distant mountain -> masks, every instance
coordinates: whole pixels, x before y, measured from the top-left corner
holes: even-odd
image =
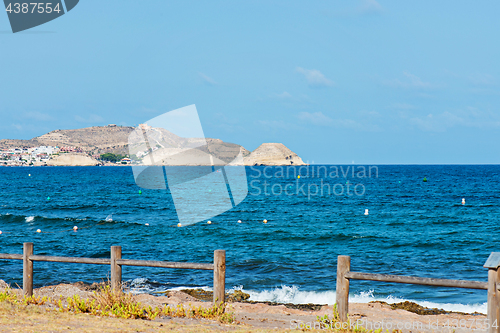
[[[255,150],[251,152],[239,145],[225,142],[219,139],[206,138],[205,140],[193,138],[182,138],[164,129],[148,127],[145,132],[150,141],[156,141],[155,154],[167,159],[171,157],[168,153],[162,154],[162,150],[166,152],[179,147],[179,149],[194,147],[198,150],[215,156],[216,160],[215,164],[229,163],[241,149],[245,165],[305,165],[300,157],[281,143],[264,143]],[[110,125],[106,126],[99,126],[70,130],[56,130],[30,140],[14,140],[6,139],[0,140],[0,149],[19,148],[23,147],[28,148],[42,146],[75,147],[79,147],[86,153],[90,155],[100,155],[106,153],[123,154],[129,154],[129,138],[136,131],[135,127]],[[131,147],[132,152],[140,153],[140,147]],[[175,164],[175,160],[167,162]]]

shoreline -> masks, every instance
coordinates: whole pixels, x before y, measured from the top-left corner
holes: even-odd
[[[386,303],[377,301],[369,303],[351,303],[349,310],[351,323],[356,323],[368,329],[389,328],[399,329],[403,332],[457,332],[469,332],[473,330],[480,330],[487,317],[483,314],[471,314],[448,312],[443,313],[434,309],[426,309],[420,306],[415,306],[428,314],[419,314],[400,308],[395,308]],[[230,324],[236,328],[263,329],[304,329],[308,331],[319,327],[318,318],[326,316],[331,319],[334,313],[334,306],[330,305],[310,304],[303,305],[268,302],[248,301],[249,295],[242,292],[237,291],[230,295],[227,301],[227,307],[234,315],[237,325]],[[210,292],[199,289],[188,289],[184,291],[176,290],[167,291],[163,294],[156,296],[149,294],[137,294],[133,295],[134,300],[146,306],[156,307],[169,306],[175,307],[182,306],[187,308],[194,307],[209,308],[213,303],[205,300],[210,298]],[[103,283],[95,283],[91,285],[80,282],[70,284],[61,284],[34,289],[34,296],[65,300],[76,295],[82,299],[88,299]],[[213,321],[202,319],[186,323],[186,318],[161,318],[153,321],[163,322],[166,320],[183,325],[190,325],[207,324],[211,327],[215,325]],[[5,291],[8,285],[0,279],[0,293]],[[22,294],[21,289],[9,289],[15,293]],[[217,323],[218,329],[228,325]],[[464,327],[460,323],[465,321],[468,326]],[[51,310],[49,305],[45,310]]]

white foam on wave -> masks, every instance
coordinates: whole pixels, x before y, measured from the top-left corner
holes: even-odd
[[[246,290],[241,287],[236,287],[231,290],[237,289],[249,294],[252,301],[266,301],[282,303],[307,304],[308,303],[334,305],[336,297],[336,291],[302,291],[296,286],[288,286],[284,285],[279,288],[268,290],[257,291],[253,290]],[[487,303],[466,304],[456,303],[441,303],[429,301],[419,301],[391,296],[385,297],[374,297],[373,290],[365,292],[361,292],[358,294],[351,294],[349,297],[349,302],[356,303],[367,303],[373,301],[383,301],[390,304],[408,301],[416,303],[424,307],[442,309],[448,311],[454,311],[468,313],[472,313],[477,312],[486,314],[487,310]]]
[[[205,291],[210,291],[214,290],[210,287],[206,286],[192,287],[194,286],[180,286],[178,287],[170,288],[167,290],[178,291],[185,289],[201,289]]]
[[[159,290],[151,285],[149,280],[146,278],[136,278],[130,281],[127,281],[129,285],[129,291],[133,294],[141,294],[162,291],[164,290]]]
[[[160,285],[157,281],[153,281],[146,278],[135,278],[135,279],[127,281],[129,287],[129,291],[133,294],[154,293],[161,293],[167,291],[173,290],[194,289],[201,289],[207,291],[212,291],[212,288],[207,286],[201,286],[197,287],[189,286],[182,286],[171,288],[169,288],[164,285]]]
[[[25,217],[26,222],[29,222],[27,223],[34,221],[35,217],[36,216],[27,216],[29,217]]]
[[[233,289],[238,289],[250,295],[250,300],[255,301],[266,301],[282,303],[305,304],[309,303],[320,304],[328,304],[330,305],[335,303],[335,291],[300,291],[297,286],[289,286],[283,285],[282,287],[269,290],[258,291],[250,290],[245,290],[242,288],[233,288]]]
[[[373,294],[373,290],[366,292],[362,292],[356,295],[350,295],[349,301],[355,303],[367,303],[373,301],[382,301],[386,302],[390,304],[408,301],[416,303],[424,307],[429,308],[435,308],[442,309],[446,311],[451,311],[468,313],[472,313],[476,312],[486,314],[487,312],[487,302],[481,303],[470,304],[452,303],[441,303],[430,301],[425,301],[415,300],[391,296],[385,297],[375,297]]]
[[[230,293],[236,290],[240,290],[250,295],[250,300],[253,301],[301,304],[323,304],[334,305],[336,298],[336,292],[331,290],[327,291],[304,291],[295,286],[282,285],[281,287],[267,290],[247,290],[240,286],[236,286],[226,291]],[[427,308],[436,308],[451,311],[469,313],[477,312],[487,314],[487,303],[466,304],[456,303],[441,303],[429,301],[419,301],[403,298],[391,296],[385,297],[378,297],[374,296],[374,290],[349,295],[349,302],[356,303],[368,303],[372,301],[382,301],[390,304],[408,301],[416,303]],[[137,294],[155,292],[163,292],[167,290],[200,289],[207,291],[214,290],[208,286],[201,286],[197,287],[189,286],[181,286],[172,288],[154,287],[149,283],[150,281],[144,278],[136,278],[130,282],[131,292]]]

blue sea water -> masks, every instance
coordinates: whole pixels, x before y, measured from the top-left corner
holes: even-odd
[[[101,258],[109,257],[111,245],[122,245],[124,258],[200,262],[212,262],[214,249],[225,249],[227,253],[226,288],[241,288],[251,294],[252,299],[285,302],[331,304],[335,302],[336,267],[338,255],[351,255],[351,270],[366,272],[487,281],[487,271],[482,266],[492,251],[500,251],[500,233],[498,219],[500,200],[500,166],[490,165],[399,166],[395,165],[367,166],[315,166],[304,167],[247,167],[249,194],[243,202],[232,209],[211,219],[212,225],[204,222],[180,228],[170,193],[166,190],[141,190],[136,184],[130,167],[0,167],[0,253],[22,253],[22,242],[33,242],[36,254]],[[423,305],[462,311],[486,311],[486,292],[470,290],[362,281],[351,281],[351,301],[365,302],[377,299],[388,301],[412,300]],[[183,287],[212,287],[212,271],[205,271],[123,267],[123,279],[131,282],[136,291],[148,292]],[[96,282],[109,278],[109,266],[35,262],[34,281],[36,287],[66,282]],[[22,285],[22,265],[20,261],[0,260],[0,278],[11,284]],[[76,224],[77,232],[71,230]]]

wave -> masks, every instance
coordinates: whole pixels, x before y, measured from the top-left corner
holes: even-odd
[[[263,290],[259,291],[253,290],[246,290],[241,287],[236,287],[231,290],[240,290],[250,295],[250,300],[255,301],[267,301],[281,303],[306,304],[310,303],[317,304],[323,304],[334,305],[336,297],[336,291],[305,291],[301,290],[296,286],[289,286],[283,285],[279,288],[275,288],[270,290]],[[385,297],[377,297],[373,295],[373,290],[365,292],[361,292],[357,294],[351,294],[349,297],[349,302],[356,303],[366,303],[374,301],[382,301],[390,304],[408,301],[416,303],[424,307],[431,308],[438,308],[447,311],[451,311],[468,313],[472,313],[476,312],[486,314],[487,310],[487,303],[468,304],[452,303],[442,303],[427,301],[413,300],[391,296]]]
[[[233,290],[240,290],[250,295],[250,300],[255,301],[267,301],[281,303],[306,304],[310,303],[317,304],[326,304],[331,305],[335,303],[336,294],[335,291],[300,291],[297,286],[289,286],[283,285],[282,287],[269,290],[256,291],[252,290],[246,290],[240,287],[233,288]]]
[[[150,280],[146,278],[136,278],[125,282],[129,286],[129,291],[133,294],[156,293],[162,293],[169,290],[195,289],[213,290],[211,289],[206,289],[209,287],[195,287],[191,286],[179,287],[168,287],[169,283],[165,284],[159,283],[160,282]]]
[[[336,292],[331,290],[325,291],[308,291],[300,290],[298,286],[293,286],[282,285],[281,287],[267,290],[246,290],[241,286],[237,286],[225,291],[231,293],[236,290],[240,290],[250,295],[249,301],[303,304],[324,304],[331,305],[335,304],[336,296]],[[356,303],[368,303],[374,301],[382,301],[390,304],[403,302],[407,301],[416,303],[427,308],[436,308],[450,311],[468,313],[487,313],[487,303],[466,304],[456,303],[441,303],[429,301],[414,300],[392,296],[384,297],[377,297],[373,295],[373,290],[349,295],[349,302]],[[169,287],[163,284],[143,278],[137,278],[129,281],[130,291],[135,294],[148,293],[160,293],[169,290],[196,289],[201,289],[207,291],[214,290],[208,286],[183,286]]]
[[[0,222],[7,222],[11,223],[22,222],[26,222],[30,223],[36,220],[36,222],[41,223],[48,223],[55,226],[63,226],[63,227],[67,224],[69,225],[75,222],[80,222],[106,224],[120,224],[139,225],[143,225],[143,222],[120,220],[114,220],[112,214],[108,215],[104,218],[96,216],[92,217],[93,216],[81,217],[83,216],[73,217],[68,216],[62,217],[64,216],[36,215],[26,215],[6,213],[4,214],[0,214]]]
[[[6,213],[4,214],[0,214],[0,221],[13,222],[33,222],[36,218],[37,222],[51,222],[56,223],[68,221],[85,221],[90,220],[86,217],[83,218],[79,217],[60,217],[54,216],[32,215],[26,215]]]

